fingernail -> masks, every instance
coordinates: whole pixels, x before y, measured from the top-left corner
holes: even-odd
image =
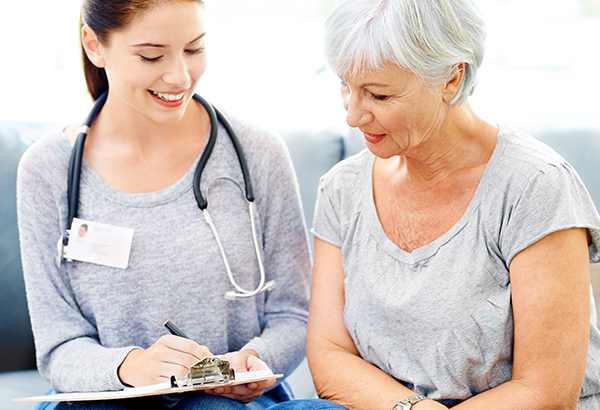
[[[219,388],[215,389],[215,392],[218,393],[223,393],[224,391],[224,389],[222,388]]]

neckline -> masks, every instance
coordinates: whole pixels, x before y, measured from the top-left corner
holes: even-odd
[[[427,259],[434,255],[445,244],[458,234],[461,230],[465,228],[471,217],[480,206],[484,188],[483,188],[496,165],[503,151],[506,144],[505,128],[499,125],[496,144],[490,158],[484,170],[475,192],[467,208],[459,220],[446,232],[431,242],[410,252],[405,251],[389,239],[386,235],[377,213],[374,201],[373,178],[373,168],[375,159],[374,155],[367,151],[367,157],[366,162],[367,172],[363,172],[362,189],[366,206],[366,215],[373,236],[380,247],[388,254],[396,259],[406,263],[416,263]]]
[[[118,190],[108,183],[84,160],[82,160],[81,177],[80,184],[86,184],[90,186],[92,190],[107,200],[124,206],[141,207],[151,207],[167,203],[175,200],[183,195],[187,192],[192,189],[193,175],[204,149],[204,147],[190,167],[181,178],[171,185],[156,191],[137,193],[125,193]],[[73,148],[69,142],[63,129],[60,133],[63,146],[70,157]]]

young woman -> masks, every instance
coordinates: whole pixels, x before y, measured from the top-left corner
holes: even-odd
[[[57,392],[118,390],[128,386],[143,386],[166,381],[173,375],[180,379],[195,362],[209,355],[225,354],[235,371],[267,370],[288,375],[304,357],[310,265],[308,245],[295,176],[289,156],[280,137],[228,115],[225,120],[217,120],[211,106],[193,94],[206,66],[204,19],[204,6],[200,0],[85,0],[82,7],[81,34],[86,82],[96,105],[90,120],[46,135],[24,154],[18,174],[18,213],[23,265],[39,370]],[[120,401],[76,403],[68,408],[264,408],[289,397],[284,382],[272,380],[197,393]],[[78,227],[85,223],[87,248],[73,252]],[[162,323],[171,319],[189,338],[168,334]],[[239,141],[237,150],[228,126]]]

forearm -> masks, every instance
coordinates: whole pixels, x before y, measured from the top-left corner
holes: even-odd
[[[299,364],[305,356],[306,342],[306,326],[304,320],[291,320],[279,319],[266,326],[261,335],[252,339],[244,346],[239,350],[243,351],[248,350],[255,351],[260,359],[264,361],[274,373],[280,373],[287,377]]]
[[[80,338],[65,343],[56,348],[50,355],[46,355],[41,358],[40,366],[44,375],[50,382],[53,389],[63,392],[84,391],[103,391],[120,390],[125,386],[118,377],[118,368],[133,347],[127,347],[116,349],[105,348],[91,340],[84,340],[87,338]]]
[[[529,386],[525,383],[518,381],[512,380],[475,396],[452,408],[460,410],[485,410],[489,409],[500,410],[520,410],[524,409],[533,410],[576,410],[579,394],[572,394],[565,399],[555,397],[565,393],[551,389],[546,393],[541,389],[536,389]]]
[[[329,350],[309,347],[308,354],[308,360],[315,385],[319,397],[330,400],[352,410],[372,409],[391,410],[399,400],[418,394],[407,388],[389,375],[356,355],[346,351],[333,349]],[[432,400],[426,400],[413,405],[414,410],[424,410],[447,409],[441,404]]]

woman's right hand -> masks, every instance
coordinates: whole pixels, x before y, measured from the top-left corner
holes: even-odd
[[[160,338],[148,349],[133,349],[126,357],[118,369],[118,375],[123,384],[131,386],[138,387],[161,383],[169,380],[173,374],[178,380],[185,375],[189,368],[205,357],[213,355],[206,346],[201,346],[192,340],[172,335],[165,335]]]

